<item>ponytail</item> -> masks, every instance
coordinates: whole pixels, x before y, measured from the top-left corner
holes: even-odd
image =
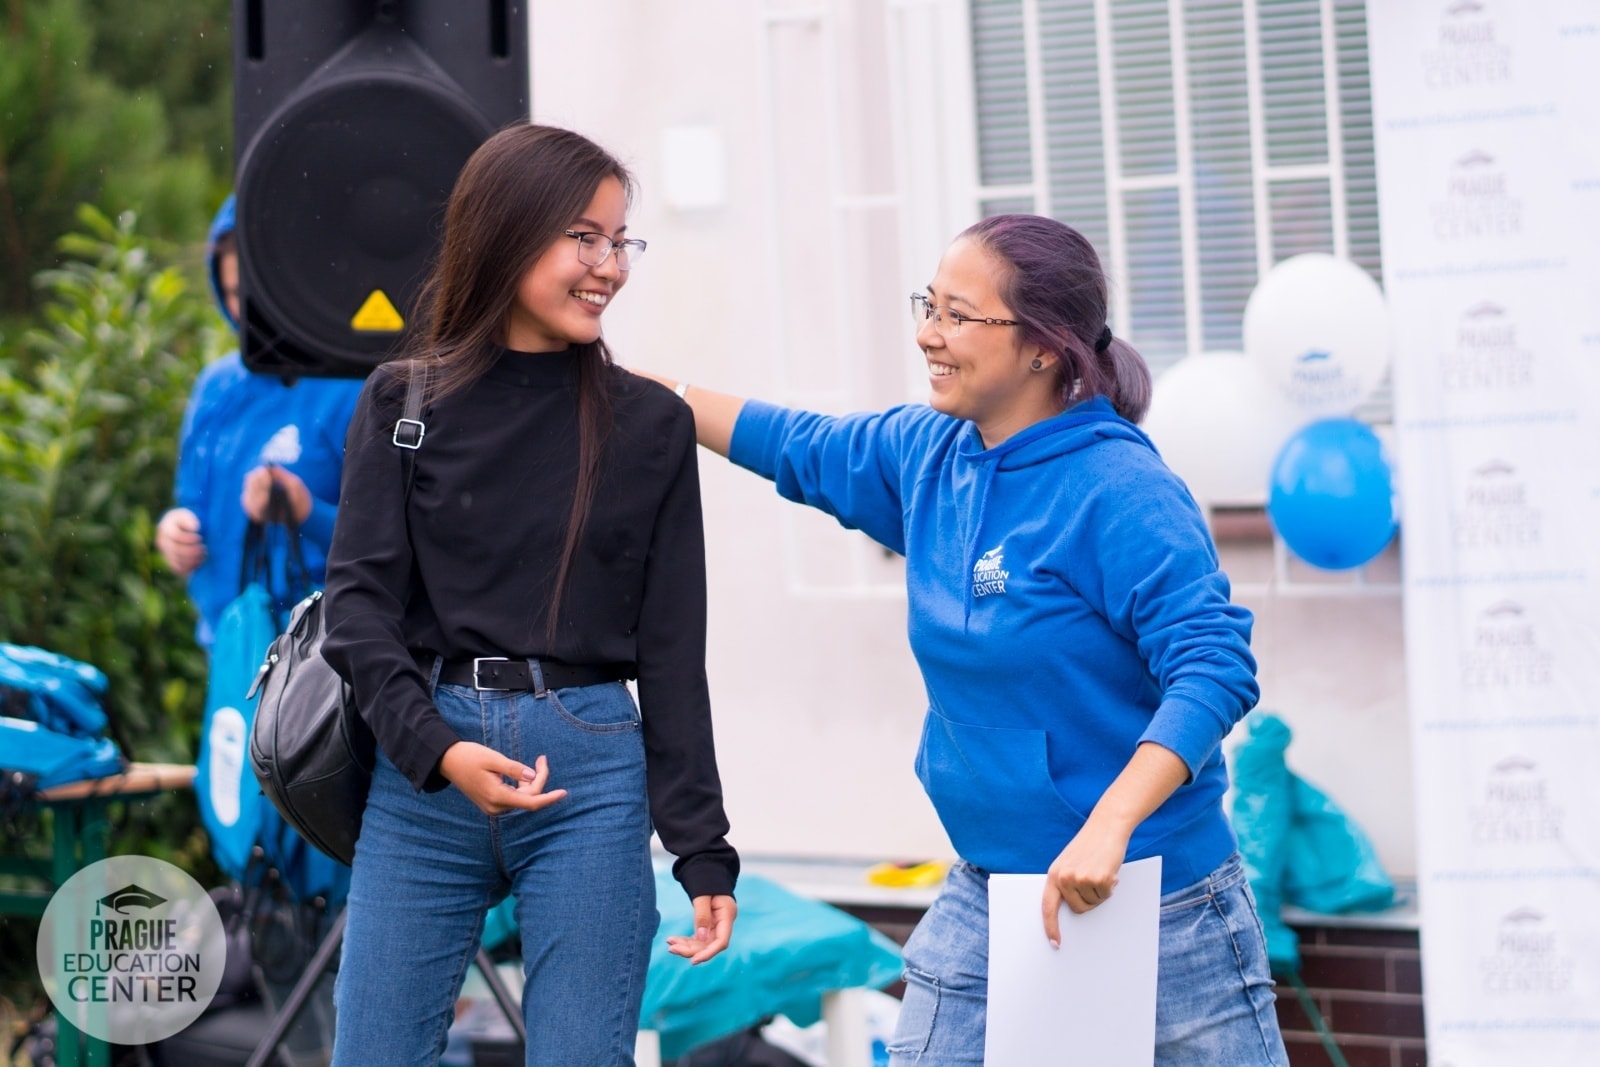
[[[1107,369],[1105,394],[1119,416],[1133,423],[1138,424],[1147,413],[1152,395],[1152,377],[1147,363],[1132,345],[1118,338],[1113,338],[1105,350],[1099,354],[1099,360]]]

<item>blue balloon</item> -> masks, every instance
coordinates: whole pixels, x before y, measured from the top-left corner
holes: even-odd
[[[1272,469],[1267,513],[1279,536],[1296,556],[1318,568],[1337,571],[1357,567],[1377,556],[1396,534],[1393,475],[1378,437],[1367,425],[1347,417],[1313,421],[1291,436],[1279,452]]]

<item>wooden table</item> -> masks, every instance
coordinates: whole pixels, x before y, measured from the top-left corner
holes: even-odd
[[[109,829],[108,809],[110,804],[192,787],[196,769],[192,765],[133,763],[121,774],[68,783],[41,791],[33,801],[53,813],[52,847],[49,859],[17,855],[0,856],[0,872],[44,882],[44,888],[0,891],[0,915],[41,918],[54,891],[78,871],[105,858]],[[107,1067],[110,1061],[109,1051],[104,1042],[82,1035],[58,1016],[57,1063],[60,1067]]]

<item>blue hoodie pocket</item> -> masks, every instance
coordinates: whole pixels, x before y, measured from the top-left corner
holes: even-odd
[[[970,725],[955,722],[929,709],[915,768],[958,855],[974,865],[992,873],[1043,873],[1082,826],[1086,818],[1063,799],[1049,773],[1047,733],[1042,730]]]

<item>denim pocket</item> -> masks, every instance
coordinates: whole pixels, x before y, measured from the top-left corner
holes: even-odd
[[[626,686],[613,682],[592,686],[549,691],[546,698],[559,717],[568,724],[586,732],[599,734],[627,732],[639,729],[641,725],[640,715]]]
[[[1169,902],[1164,898],[1160,906],[1160,915],[1170,916],[1189,908],[1205,904],[1213,898],[1207,883],[1201,884],[1177,891],[1170,895],[1175,898]]]

